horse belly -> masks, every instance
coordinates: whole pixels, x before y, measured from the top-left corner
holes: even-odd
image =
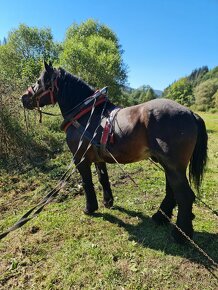
[[[140,129],[138,132],[137,132],[134,131],[134,134],[126,135],[125,137],[119,138],[117,141],[116,135],[114,139],[116,141],[108,148],[109,150],[113,155],[119,163],[130,163],[140,161],[149,158],[151,155],[147,140],[144,129],[142,133]]]

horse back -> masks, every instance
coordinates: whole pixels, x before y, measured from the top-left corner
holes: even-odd
[[[185,165],[191,157],[193,151],[195,146],[197,135],[197,125],[193,113],[187,108],[171,100],[165,99],[156,99],[151,101],[138,105],[125,108],[119,111],[114,122],[114,144],[110,145],[110,149],[122,163],[135,162],[152,156],[160,160],[162,157],[166,159],[179,157]],[[184,153],[184,147],[186,150]]]

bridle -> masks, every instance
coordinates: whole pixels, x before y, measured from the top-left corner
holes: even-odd
[[[41,107],[39,106],[41,97],[43,97],[45,95],[49,94],[52,106],[53,105],[57,102],[55,95],[55,89],[57,94],[58,91],[57,78],[56,78],[53,83],[52,86],[47,89],[42,91],[41,93],[36,96],[37,109]],[[32,97],[37,94],[37,91],[36,93],[31,85],[27,90],[27,92],[31,94]]]
[[[36,101],[36,108],[40,115],[39,123],[40,122],[41,124],[42,120],[42,113],[56,116],[55,115],[50,113],[42,112],[40,105],[40,99],[44,96],[49,94],[51,103],[53,105],[55,105],[57,101],[57,97],[56,94],[57,94],[59,89],[57,83],[58,74],[52,83],[52,84],[48,89],[44,90],[42,90],[42,92],[38,94],[34,91],[33,86],[28,87],[27,92],[27,93],[31,95],[32,99],[36,94],[37,96],[35,97]]]

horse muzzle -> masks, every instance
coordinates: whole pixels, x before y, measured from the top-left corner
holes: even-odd
[[[36,106],[34,104],[32,99],[30,98],[28,94],[24,94],[21,98],[22,103],[24,108],[31,110],[33,110]]]

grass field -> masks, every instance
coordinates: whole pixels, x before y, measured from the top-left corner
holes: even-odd
[[[163,172],[148,161],[123,166],[129,172],[141,187],[136,189],[133,183],[124,175],[116,165],[108,165],[110,178],[115,199],[114,209],[105,209],[101,203],[102,197],[101,190],[93,167],[95,184],[100,206],[99,210],[93,217],[85,216],[82,212],[84,205],[84,196],[79,183],[79,175],[76,173],[60,194],[56,201],[45,208],[38,217],[26,224],[22,228],[11,233],[0,242],[0,289],[121,289],[203,289],[218,289],[218,270],[212,268],[210,262],[192,246],[183,246],[175,244],[171,239],[170,233],[172,229],[172,225],[161,227],[156,226],[151,219],[152,214],[158,209],[160,203],[164,196],[165,184]],[[72,158],[66,147],[63,153],[50,160],[42,167],[36,167],[21,173],[14,171],[12,175],[2,170],[0,178],[0,210],[1,214],[0,225],[0,232],[12,225],[19,217],[39,201],[55,185]],[[202,116],[206,122],[209,138],[209,163],[202,188],[201,199],[213,208],[217,210],[218,196],[218,114],[203,113]],[[217,217],[200,203],[196,203],[193,210],[196,217],[194,221],[195,234],[194,241],[208,253],[218,263],[218,222]]]

